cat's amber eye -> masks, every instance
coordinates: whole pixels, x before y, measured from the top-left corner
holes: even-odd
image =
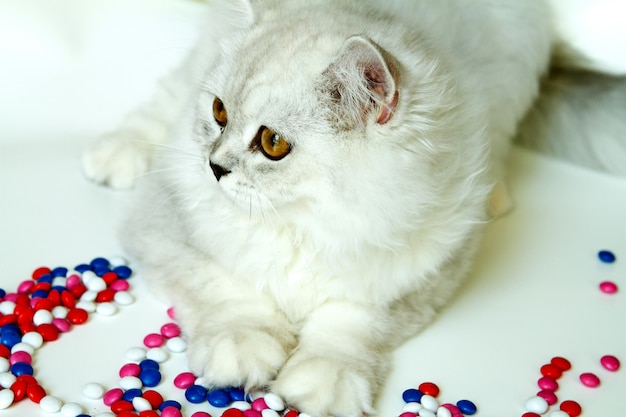
[[[291,150],[291,144],[285,140],[282,136],[273,130],[262,126],[260,134],[260,148],[263,154],[268,158],[274,160],[279,160],[285,157]]]
[[[216,97],[213,103],[213,113],[215,120],[220,127],[225,127],[227,123],[227,113],[224,104],[220,99]]]

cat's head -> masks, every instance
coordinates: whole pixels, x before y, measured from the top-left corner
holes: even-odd
[[[221,5],[237,23],[226,35],[217,32],[214,45],[220,52],[206,74],[196,107],[195,137],[206,160],[206,171],[213,186],[218,187],[248,215],[269,216],[310,229],[309,233],[344,235],[390,245],[394,231],[418,228],[438,211],[458,211],[459,204],[468,204],[467,210],[477,210],[468,201],[467,196],[479,182],[478,177],[484,169],[484,148],[479,125],[464,114],[452,77],[425,41],[411,40],[389,25],[353,10],[286,6],[258,8],[244,0]],[[364,25],[371,25],[372,31],[358,32]]]

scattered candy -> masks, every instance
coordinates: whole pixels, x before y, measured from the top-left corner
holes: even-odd
[[[610,355],[604,355],[600,360],[602,366],[607,370],[613,372],[618,371],[621,365],[619,360],[617,357]]]
[[[570,417],[577,417],[582,413],[582,409],[580,405],[576,402],[571,400],[567,400],[562,403],[559,407],[561,411],[565,412]]]
[[[598,257],[602,262],[607,263],[612,263],[616,261],[616,257],[611,251],[607,250],[602,250],[598,252]]]
[[[600,384],[600,380],[595,374],[591,373],[584,373],[579,376],[579,378],[582,384],[588,387],[593,388],[598,387]]]
[[[539,396],[535,396],[528,399],[525,404],[526,411],[533,412],[539,414],[544,414],[548,409],[549,405],[547,401],[543,398]]]
[[[599,288],[603,293],[608,294],[614,294],[618,292],[618,285],[611,281],[604,281],[599,284]]]

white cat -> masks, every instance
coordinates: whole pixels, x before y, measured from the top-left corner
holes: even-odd
[[[506,210],[509,205],[503,181],[505,158],[518,124],[538,94],[540,79],[548,68],[553,42],[550,12],[541,0],[384,0],[301,0],[279,1],[216,0],[208,6],[206,32],[184,66],[166,79],[155,100],[130,117],[120,129],[102,140],[86,153],[85,170],[91,179],[117,187],[128,187],[153,164],[153,170],[140,185],[134,211],[125,225],[127,251],[140,262],[142,275],[173,302],[189,346],[190,367],[216,386],[270,387],[298,409],[314,416],[359,416],[370,411],[387,368],[389,352],[431,320],[450,298],[468,270],[489,210],[494,214]]]

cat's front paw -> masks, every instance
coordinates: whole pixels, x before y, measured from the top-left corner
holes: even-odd
[[[142,146],[135,143],[130,133],[120,132],[103,137],[84,152],[82,162],[84,174],[92,181],[118,189],[126,189],[134,186],[137,178],[147,172],[150,160],[150,151],[147,146]]]
[[[213,333],[197,334],[189,340],[188,354],[190,367],[193,372],[204,377],[211,384],[218,386],[245,386],[249,388],[266,386],[276,375],[286,359],[295,342],[295,338],[287,332],[282,333],[266,331],[258,328],[247,327],[240,329]]]
[[[282,397],[290,404],[299,410],[315,417],[361,417],[366,413],[372,413],[372,383],[375,371],[368,369],[356,361],[337,359],[319,354],[309,354],[304,351],[298,351],[290,358],[281,371],[272,386],[272,390]]]

